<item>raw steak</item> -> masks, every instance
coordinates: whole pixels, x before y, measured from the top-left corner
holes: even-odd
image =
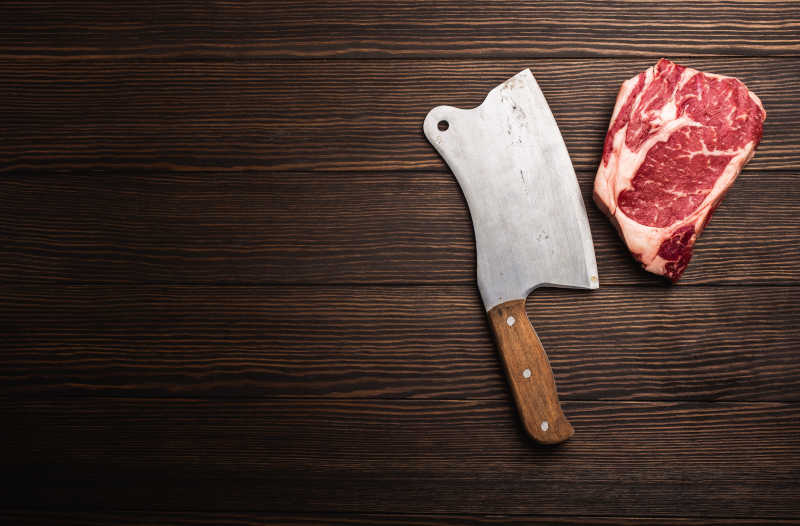
[[[767,115],[759,99],[739,79],[701,72],[661,58],[657,64],[622,84],[612,116],[594,186],[594,200],[615,225],[632,254],[649,271],[677,281],[690,261],[694,243],[743,166],[749,161],[761,139],[763,122]]]

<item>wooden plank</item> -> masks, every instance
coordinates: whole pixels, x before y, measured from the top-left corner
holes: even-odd
[[[0,180],[0,280],[8,282],[76,281],[142,283],[166,282],[219,283],[442,283],[473,284],[475,280],[475,249],[471,223],[465,203],[455,179],[448,172],[304,173],[273,172],[201,173],[79,171],[65,174],[31,172],[7,174]],[[746,171],[737,181],[697,245],[695,258],[679,284],[797,284],[800,280],[794,269],[800,266],[800,220],[795,209],[800,196],[796,173]],[[591,203],[593,172],[578,172],[595,244],[601,284],[665,284],[664,279],[642,271],[604,215]]]
[[[707,1],[695,4],[668,0],[627,2],[549,1],[536,2],[439,0],[422,5],[411,0],[383,3],[365,1],[269,2],[245,1],[207,3],[169,0],[151,4],[126,0],[110,4],[99,0],[77,3],[33,1],[7,3],[0,41],[0,56],[34,56],[78,58],[119,57],[142,59],[164,58],[345,57],[595,56],[710,55],[797,55],[800,50],[797,38],[800,16],[795,1]]]
[[[4,285],[0,313],[5,350],[0,355],[0,393],[15,398],[79,395],[195,396],[497,399],[512,404],[475,286],[407,287],[264,287]],[[800,401],[800,325],[800,288],[796,287],[606,287],[593,292],[540,289],[528,299],[528,313],[549,356],[562,399]]]
[[[797,525],[800,521],[791,519],[718,519],[706,517],[683,518],[679,517],[581,517],[564,515],[554,516],[517,516],[505,514],[484,515],[446,514],[373,514],[236,512],[184,512],[99,511],[0,510],[0,519],[19,525],[60,524],[66,526],[88,526],[114,524],[143,526],[147,525],[174,526],[210,525],[217,526],[251,526],[268,524],[272,526],[348,526],[361,524],[379,526],[434,526],[510,525],[607,526],[695,526],[700,523],[706,526],[744,526]]]
[[[240,400],[220,401],[111,398],[0,402],[7,444],[0,452],[5,475],[15,483],[0,494],[2,506],[68,509],[222,510],[266,510],[292,512],[387,513],[500,513],[556,515],[567,510],[576,515],[606,515],[624,512],[633,516],[713,516],[723,510],[727,517],[797,518],[800,507],[797,497],[799,476],[800,407],[796,404],[762,403],[722,404],[609,403],[569,402],[565,404],[578,433],[562,447],[553,449],[534,447],[520,432],[513,408],[503,401],[424,401]]]
[[[8,80],[0,85],[0,96],[5,102],[0,114],[0,171],[30,168],[69,170],[78,168],[200,170],[326,170],[447,169],[420,132],[423,118],[433,106],[445,104],[469,108],[479,104],[491,88],[526,67],[532,68],[554,113],[577,169],[596,170],[608,122],[621,82],[653,64],[658,56],[638,59],[459,61],[309,61],[197,63],[113,61],[62,62],[18,60],[2,65]],[[708,71],[740,76],[763,101],[768,114],[763,141],[750,165],[754,169],[796,169],[800,162],[795,131],[800,125],[795,103],[800,97],[800,59],[690,58],[685,63]]]

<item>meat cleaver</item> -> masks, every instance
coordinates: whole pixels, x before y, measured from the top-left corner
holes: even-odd
[[[453,171],[467,201],[473,222],[477,253],[477,283],[497,344],[511,389],[526,431],[540,444],[556,444],[567,440],[574,432],[561,409],[549,360],[526,314],[525,303],[528,293],[541,286],[594,289],[599,286],[594,250],[584,204],[570,158],[554,117],[531,71],[526,69],[493,89],[480,106],[468,110],[447,106],[434,107],[426,116],[423,126],[425,135]]]

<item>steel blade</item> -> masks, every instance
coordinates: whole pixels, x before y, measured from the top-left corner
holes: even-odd
[[[554,117],[531,71],[526,69],[492,90],[480,106],[467,110],[446,106],[439,106],[430,111],[424,122],[424,133],[453,171],[468,202],[476,238],[478,284],[486,310],[512,299],[523,299],[538,286],[550,286],[593,289],[599,286],[594,250],[584,204],[570,158]]]

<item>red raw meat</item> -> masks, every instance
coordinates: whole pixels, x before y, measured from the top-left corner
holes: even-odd
[[[594,186],[594,200],[615,225],[634,257],[649,271],[677,281],[687,266],[697,239],[726,192],[753,154],[760,141],[766,113],[758,97],[736,78],[701,72],[661,58],[657,64],[622,84],[612,116]]]

